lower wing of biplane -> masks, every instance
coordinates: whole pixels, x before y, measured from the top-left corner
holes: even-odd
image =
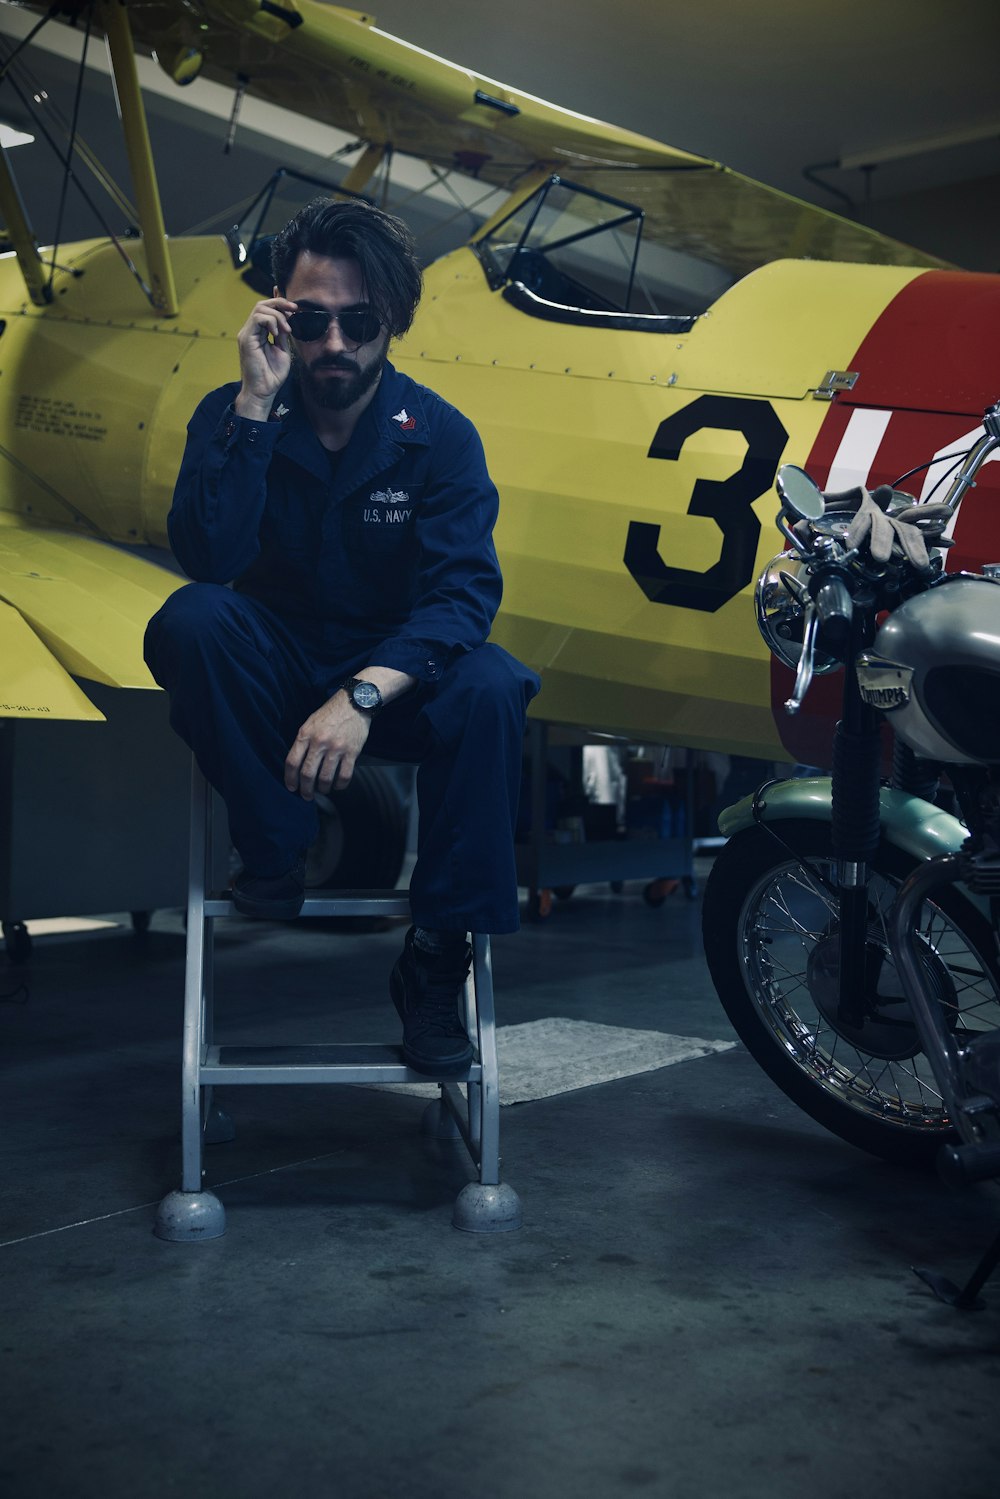
[[[182,581],[173,572],[136,557],[107,542],[56,529],[33,526],[0,511],[0,716],[40,720],[99,720],[103,717],[74,678],[125,688],[155,687],[142,658],[142,640],[147,620]]]

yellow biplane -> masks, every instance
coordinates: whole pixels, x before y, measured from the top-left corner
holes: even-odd
[[[272,189],[235,234],[167,239],[134,65],[136,48],[152,53],[179,88],[199,75],[345,130],[356,144],[337,182],[356,194],[401,154],[504,193],[465,245],[427,267],[424,303],[394,362],[457,404],[479,427],[502,501],[497,540],[507,587],[494,638],[543,673],[545,719],[652,741],[812,760],[807,726],[780,722],[768,654],[755,629],[750,595],[758,570],[777,548],[772,487],[779,462],[803,463],[822,485],[890,481],[914,464],[961,447],[999,392],[993,352],[1000,343],[1000,277],[962,273],[870,230],[747,179],[719,164],[548,104],[383,34],[368,15],[302,0],[62,0],[38,21],[107,35],[131,169],[140,236],[63,245],[53,271],[37,248],[5,152],[0,163],[0,205],[10,249],[0,267],[0,718],[100,719],[89,685],[151,687],[140,650],[145,621],[180,580],[157,560],[187,420],[201,396],[236,373],[235,333],[268,280],[266,234],[280,223]],[[964,546],[962,516],[949,567],[974,563],[1000,527],[976,523],[976,547]],[[998,483],[994,466],[966,510],[980,508]]]

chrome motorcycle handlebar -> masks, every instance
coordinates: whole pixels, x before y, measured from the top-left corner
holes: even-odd
[[[988,456],[1000,446],[1000,403],[985,414],[984,425],[986,430],[973,446],[948,488],[942,505],[954,514],[967,490],[974,485],[976,474]]]

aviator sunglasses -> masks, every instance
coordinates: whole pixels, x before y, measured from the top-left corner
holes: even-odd
[[[338,323],[344,342],[356,348],[373,340],[381,331],[381,323],[377,314],[369,309],[351,310],[336,314],[320,309],[301,309],[289,315],[288,320],[292,335],[299,342],[315,342],[325,337],[332,321]]]

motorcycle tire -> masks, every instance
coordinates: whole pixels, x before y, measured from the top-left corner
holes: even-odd
[[[741,830],[718,854],[704,894],[703,927],[708,965],[723,1007],[741,1040],[773,1082],[808,1115],[845,1140],[890,1162],[931,1165],[941,1146],[955,1140],[927,1057],[923,1053],[886,942],[888,913],[897,890],[917,861],[884,841],[872,863],[868,922],[869,968],[875,975],[874,1016],[859,1027],[844,1026],[837,1015],[837,905],[822,880],[831,881],[834,868],[828,823],[792,820]],[[921,910],[921,955],[933,990],[957,1040],[1000,1025],[1000,984],[994,935],[988,922],[956,887],[944,887]]]

